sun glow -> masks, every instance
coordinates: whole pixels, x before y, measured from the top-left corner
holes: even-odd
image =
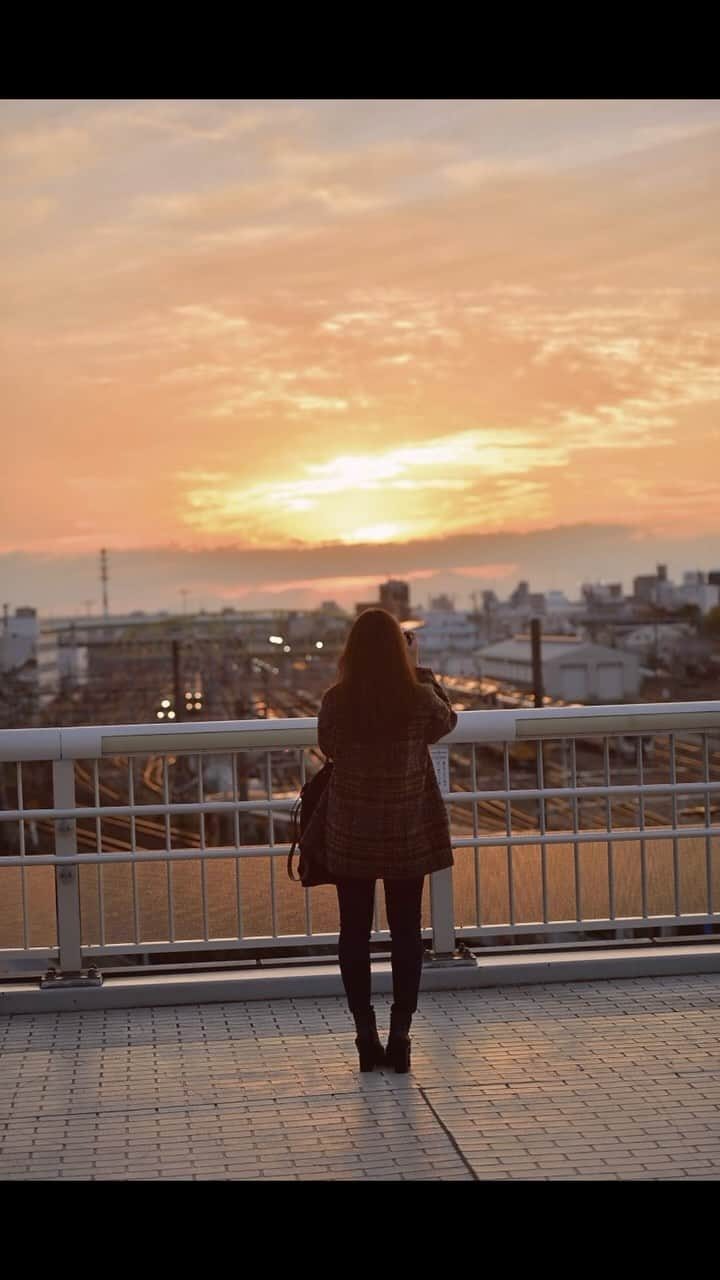
[[[409,573],[432,566],[438,590],[453,538],[471,546],[455,563],[519,563],[522,577],[553,576],[569,590],[579,575],[619,574],[624,554],[602,550],[596,529],[615,530],[624,548],[645,537],[647,557],[710,569],[717,559],[720,362],[720,312],[717,289],[720,104],[717,100],[343,100],[253,103],[242,100],[6,100],[0,110],[0,147],[8,177],[2,208],[4,434],[1,556],[4,599],[66,610],[87,596],[98,547],[140,554],[141,572],[114,574],[115,602],[144,580],[152,607],[177,603],[180,587],[210,602],[222,591],[310,579],[319,570],[348,581],[370,570]],[[553,530],[567,530],[556,558],[518,550]],[[65,572],[81,582],[68,602]]]
[[[185,523],[205,535],[237,533],[277,544],[290,538],[310,543],[336,541],[348,544],[405,540],[486,527],[501,515],[528,518],[543,515],[540,486],[526,474],[565,466],[569,455],[568,445],[539,444],[529,430],[507,428],[503,430],[479,429],[453,433],[370,453],[345,454],[302,465],[293,477],[290,463],[284,475],[246,486],[227,475],[181,474],[177,477],[186,488]],[[390,507],[395,519],[386,519]]]
[[[401,526],[393,523],[380,523],[373,525],[357,528],[341,540],[347,543],[383,543],[398,540],[401,532]]]

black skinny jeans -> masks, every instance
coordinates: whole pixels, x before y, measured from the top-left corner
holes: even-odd
[[[392,944],[393,1004],[407,1014],[415,1013],[422,969],[423,947],[421,931],[421,907],[424,875],[416,878],[399,880],[384,879],[386,906]],[[341,974],[350,1009],[354,1013],[364,1013],[371,1005],[370,937],[373,915],[375,880],[342,879],[337,882],[340,916],[339,958]]]

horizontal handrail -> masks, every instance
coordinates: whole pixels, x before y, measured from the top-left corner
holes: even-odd
[[[335,940],[332,896],[290,893],[277,860],[288,857],[288,819],[302,784],[318,763],[316,716],[286,719],[81,726],[0,731],[0,756],[6,776],[5,809],[0,814],[0,874],[11,909],[5,913],[0,959],[41,953],[30,943],[43,942],[63,973],[77,974],[90,957],[196,948],[249,950]],[[462,711],[455,729],[430,751],[449,816],[457,866],[433,873],[429,888],[432,944],[438,956],[451,955],[458,939],[540,931],[602,929],[719,923],[718,858],[720,854],[720,701]],[[188,769],[178,757],[196,755],[198,765]],[[47,771],[24,764],[47,761]]]
[[[17,762],[98,759],[109,756],[140,756],[152,753],[202,754],[317,746],[317,717],[262,720],[212,721],[192,723],[85,726],[0,730],[0,760]],[[664,734],[685,731],[720,731],[720,701],[692,702],[501,710],[475,710],[459,712],[457,726],[441,740],[443,744],[522,741],[545,738]]]
[[[156,850],[136,849],[95,853],[4,855],[0,862],[1,868],[18,867],[26,869],[41,866],[65,866],[123,863],[224,860],[273,857],[286,858],[292,846],[286,843],[243,846],[222,846],[182,848],[167,848]],[[523,846],[544,847],[589,844],[611,845],[639,841],[674,841],[678,839],[704,839],[715,832],[713,827],[689,825],[680,829],[675,827],[627,828],[572,830],[533,831],[513,834],[511,838],[500,832],[483,836],[466,835],[450,838],[453,849],[501,848],[509,842],[513,848]]]
[[[116,817],[143,817],[195,815],[205,813],[222,814],[268,812],[279,814],[292,812],[296,799],[276,799],[259,798],[245,801],[209,799],[193,802],[79,805],[73,808],[33,808],[0,810],[0,821],[47,821],[105,819]],[[447,791],[441,793],[445,801],[458,804],[472,804],[478,801],[508,801],[551,799],[634,798],[641,794],[648,796],[703,796],[710,793],[720,793],[720,781],[680,783],[645,783],[533,788],[486,789],[474,791]]]

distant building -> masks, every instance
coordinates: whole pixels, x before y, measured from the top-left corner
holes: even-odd
[[[410,591],[409,584],[403,581],[391,579],[380,585],[379,593],[379,606],[390,612],[401,622],[407,620],[410,616]]]
[[[39,625],[36,609],[29,607],[18,607],[12,617],[6,613],[3,623],[3,628],[0,640],[0,666],[3,671],[18,670],[35,657],[35,652],[39,630]]]
[[[704,575],[698,574],[685,574],[683,584],[675,589],[675,603],[694,605],[699,608],[701,613],[705,614],[718,605],[720,598],[720,586],[704,581]]]
[[[676,609],[688,604],[695,605],[703,615],[717,605],[720,599],[720,570],[707,574],[702,570],[689,570],[684,572],[682,584],[676,585],[668,579],[667,566],[663,564],[658,564],[656,575],[642,575],[634,579],[633,594],[636,602],[655,605],[668,609]]]
[[[487,629],[483,619],[461,611],[432,609],[417,611],[424,625],[416,632],[421,663],[431,666],[441,673],[457,675],[477,675],[475,655],[480,639]]]
[[[665,577],[658,576],[656,583],[655,596],[655,604],[662,608],[671,609],[678,603],[677,594],[677,590],[674,584]],[[659,570],[665,566],[658,566]]]
[[[652,604],[656,603],[658,579],[656,575],[639,575],[633,579],[633,597],[638,602],[646,604]]]
[[[623,587],[621,581],[612,583],[585,583],[582,587],[582,596],[589,607],[614,605],[623,601]]]
[[[455,607],[453,599],[446,594],[441,594],[430,599],[430,610],[434,612],[453,612]]]
[[[618,643],[620,648],[637,654],[644,663],[659,661],[668,667],[687,644],[688,637],[693,634],[693,629],[687,622],[673,623],[657,626],[651,622],[634,628],[620,637]]]
[[[545,615],[548,627],[555,633],[573,634],[577,625],[575,620],[583,611],[583,606],[578,602],[571,602],[561,590],[549,590],[545,595]]]
[[[523,608],[529,606],[529,585],[527,581],[520,581],[515,589],[511,594],[509,598],[509,603],[512,608]]]
[[[63,631],[56,623],[48,621],[41,623],[35,609],[25,606],[17,609],[12,617],[6,615],[0,640],[0,670],[22,673],[22,679],[34,690],[41,705],[57,695],[63,682],[81,684],[87,679],[87,646],[81,642],[71,629]]]
[[[380,607],[378,600],[375,600],[370,602],[360,602],[355,604],[355,615],[358,616],[369,609],[375,609]]]
[[[59,692],[62,679],[59,636],[56,630],[40,629],[36,645],[36,685],[38,700],[41,706],[46,704],[56,697]]]
[[[634,699],[638,695],[640,684],[640,660],[634,653],[565,637],[542,637],[542,665],[544,690],[547,695],[569,702],[612,704]],[[532,659],[530,637],[516,636],[483,649],[476,655],[481,676],[502,680],[524,690],[532,688]]]

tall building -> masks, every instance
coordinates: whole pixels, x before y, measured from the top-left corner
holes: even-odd
[[[380,585],[379,591],[380,601],[380,606],[390,612],[401,622],[407,620],[410,616],[410,591],[409,584],[403,581],[391,579]]]
[[[605,583],[600,581],[599,583],[584,583],[581,589],[583,598],[588,607],[592,608],[621,602],[623,598],[622,582]]]
[[[510,595],[509,600],[510,605],[514,608],[527,607],[529,603],[529,585],[527,581],[520,581],[515,589]]]
[[[657,575],[639,575],[633,579],[633,595],[635,600],[643,603],[654,604],[656,600],[658,580]]]
[[[720,598],[720,586],[704,581],[705,575],[699,572],[684,574],[684,582],[676,591],[676,600],[681,603],[693,605],[700,609],[701,613],[705,614],[718,605]]]
[[[0,669],[4,671],[18,669],[35,657],[36,649],[40,628],[36,609],[27,606],[17,607],[12,618],[6,610],[2,635],[0,639]]]
[[[453,599],[446,594],[441,594],[430,599],[430,607],[431,611],[440,612],[453,612],[455,607]]]

